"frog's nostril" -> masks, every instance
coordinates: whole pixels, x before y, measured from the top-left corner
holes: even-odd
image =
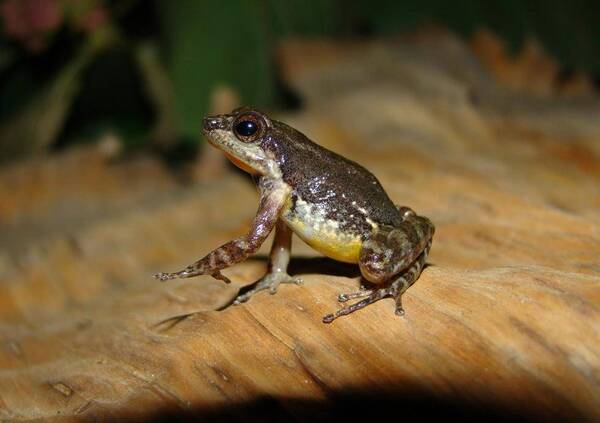
[[[204,131],[210,131],[216,129],[218,129],[221,125],[222,120],[216,117],[205,117],[203,120],[203,127]]]

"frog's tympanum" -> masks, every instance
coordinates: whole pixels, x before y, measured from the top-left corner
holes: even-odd
[[[301,279],[288,275],[287,270],[290,257],[292,231],[316,250],[335,260],[358,264],[362,275],[370,284],[357,292],[339,295],[340,302],[361,298],[361,300],[324,317],[323,321],[328,323],[341,316],[349,314],[388,296],[395,298],[397,315],[404,315],[400,297],[419,276],[427,258],[435,228],[429,219],[418,215],[409,208],[394,205],[374,175],[358,164],[316,144],[300,132],[253,109],[240,108],[230,114],[208,117],[203,120],[203,133],[211,144],[222,150],[233,163],[256,177],[260,195],[259,208],[248,233],[223,245],[184,269],[174,273],[160,273],[154,276],[161,280],[207,275],[230,282],[220,271],[242,261],[257,250],[274,228],[275,235],[270,254],[270,269],[267,275],[255,284],[252,289],[236,297],[235,304],[247,301],[254,293],[267,289],[274,294],[281,283],[301,283]]]

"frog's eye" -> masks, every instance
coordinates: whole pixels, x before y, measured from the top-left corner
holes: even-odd
[[[249,137],[253,135],[258,131],[258,127],[256,123],[250,120],[245,120],[236,124],[235,129],[236,133],[241,136],[245,137]]]
[[[233,130],[237,138],[245,142],[250,142],[254,141],[259,138],[262,134],[265,125],[263,121],[257,116],[253,114],[249,114],[238,117],[235,122],[234,121]]]

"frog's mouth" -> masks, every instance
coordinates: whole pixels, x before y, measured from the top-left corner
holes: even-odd
[[[213,147],[223,152],[226,157],[237,167],[246,172],[252,175],[258,174],[258,171],[231,153],[226,150],[220,143],[215,141],[210,135],[205,133],[205,137],[209,144]]]
[[[278,169],[275,163],[270,158],[266,157],[264,153],[259,146],[251,143],[244,143],[236,139],[231,133],[231,131],[219,130],[204,131],[204,135],[209,144],[223,152],[228,159],[237,167],[252,175],[278,174]]]

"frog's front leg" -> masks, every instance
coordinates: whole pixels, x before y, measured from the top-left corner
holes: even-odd
[[[159,273],[153,276],[161,281],[177,278],[186,278],[201,275],[210,275],[227,283],[231,282],[220,271],[244,260],[250,255],[257,251],[274,227],[279,217],[280,212],[289,194],[290,188],[283,183],[262,177],[259,186],[261,198],[258,211],[252,222],[250,230],[247,234],[231,241],[214,250],[201,259],[179,271],[171,273]]]
[[[322,321],[329,323],[339,317],[361,309],[381,299],[391,296],[396,299],[396,315],[404,315],[401,300],[402,295],[418,278],[426,261],[431,245],[431,241],[435,228],[428,218],[416,215],[412,210],[403,207],[403,222],[398,227],[378,229],[372,236],[363,243],[359,259],[359,264],[363,277],[373,284],[381,286],[378,288],[340,295],[338,299],[341,303],[351,299],[367,297],[357,303],[346,306],[336,312],[325,316]]]
[[[268,289],[271,294],[275,294],[278,288],[281,283],[288,283],[301,284],[302,280],[297,277],[291,277],[287,272],[288,265],[290,260],[292,232],[283,220],[279,219],[277,223],[275,235],[269,257],[270,257],[269,272],[260,280],[248,288],[234,300],[234,304],[237,305],[248,300],[251,296],[260,291]]]

